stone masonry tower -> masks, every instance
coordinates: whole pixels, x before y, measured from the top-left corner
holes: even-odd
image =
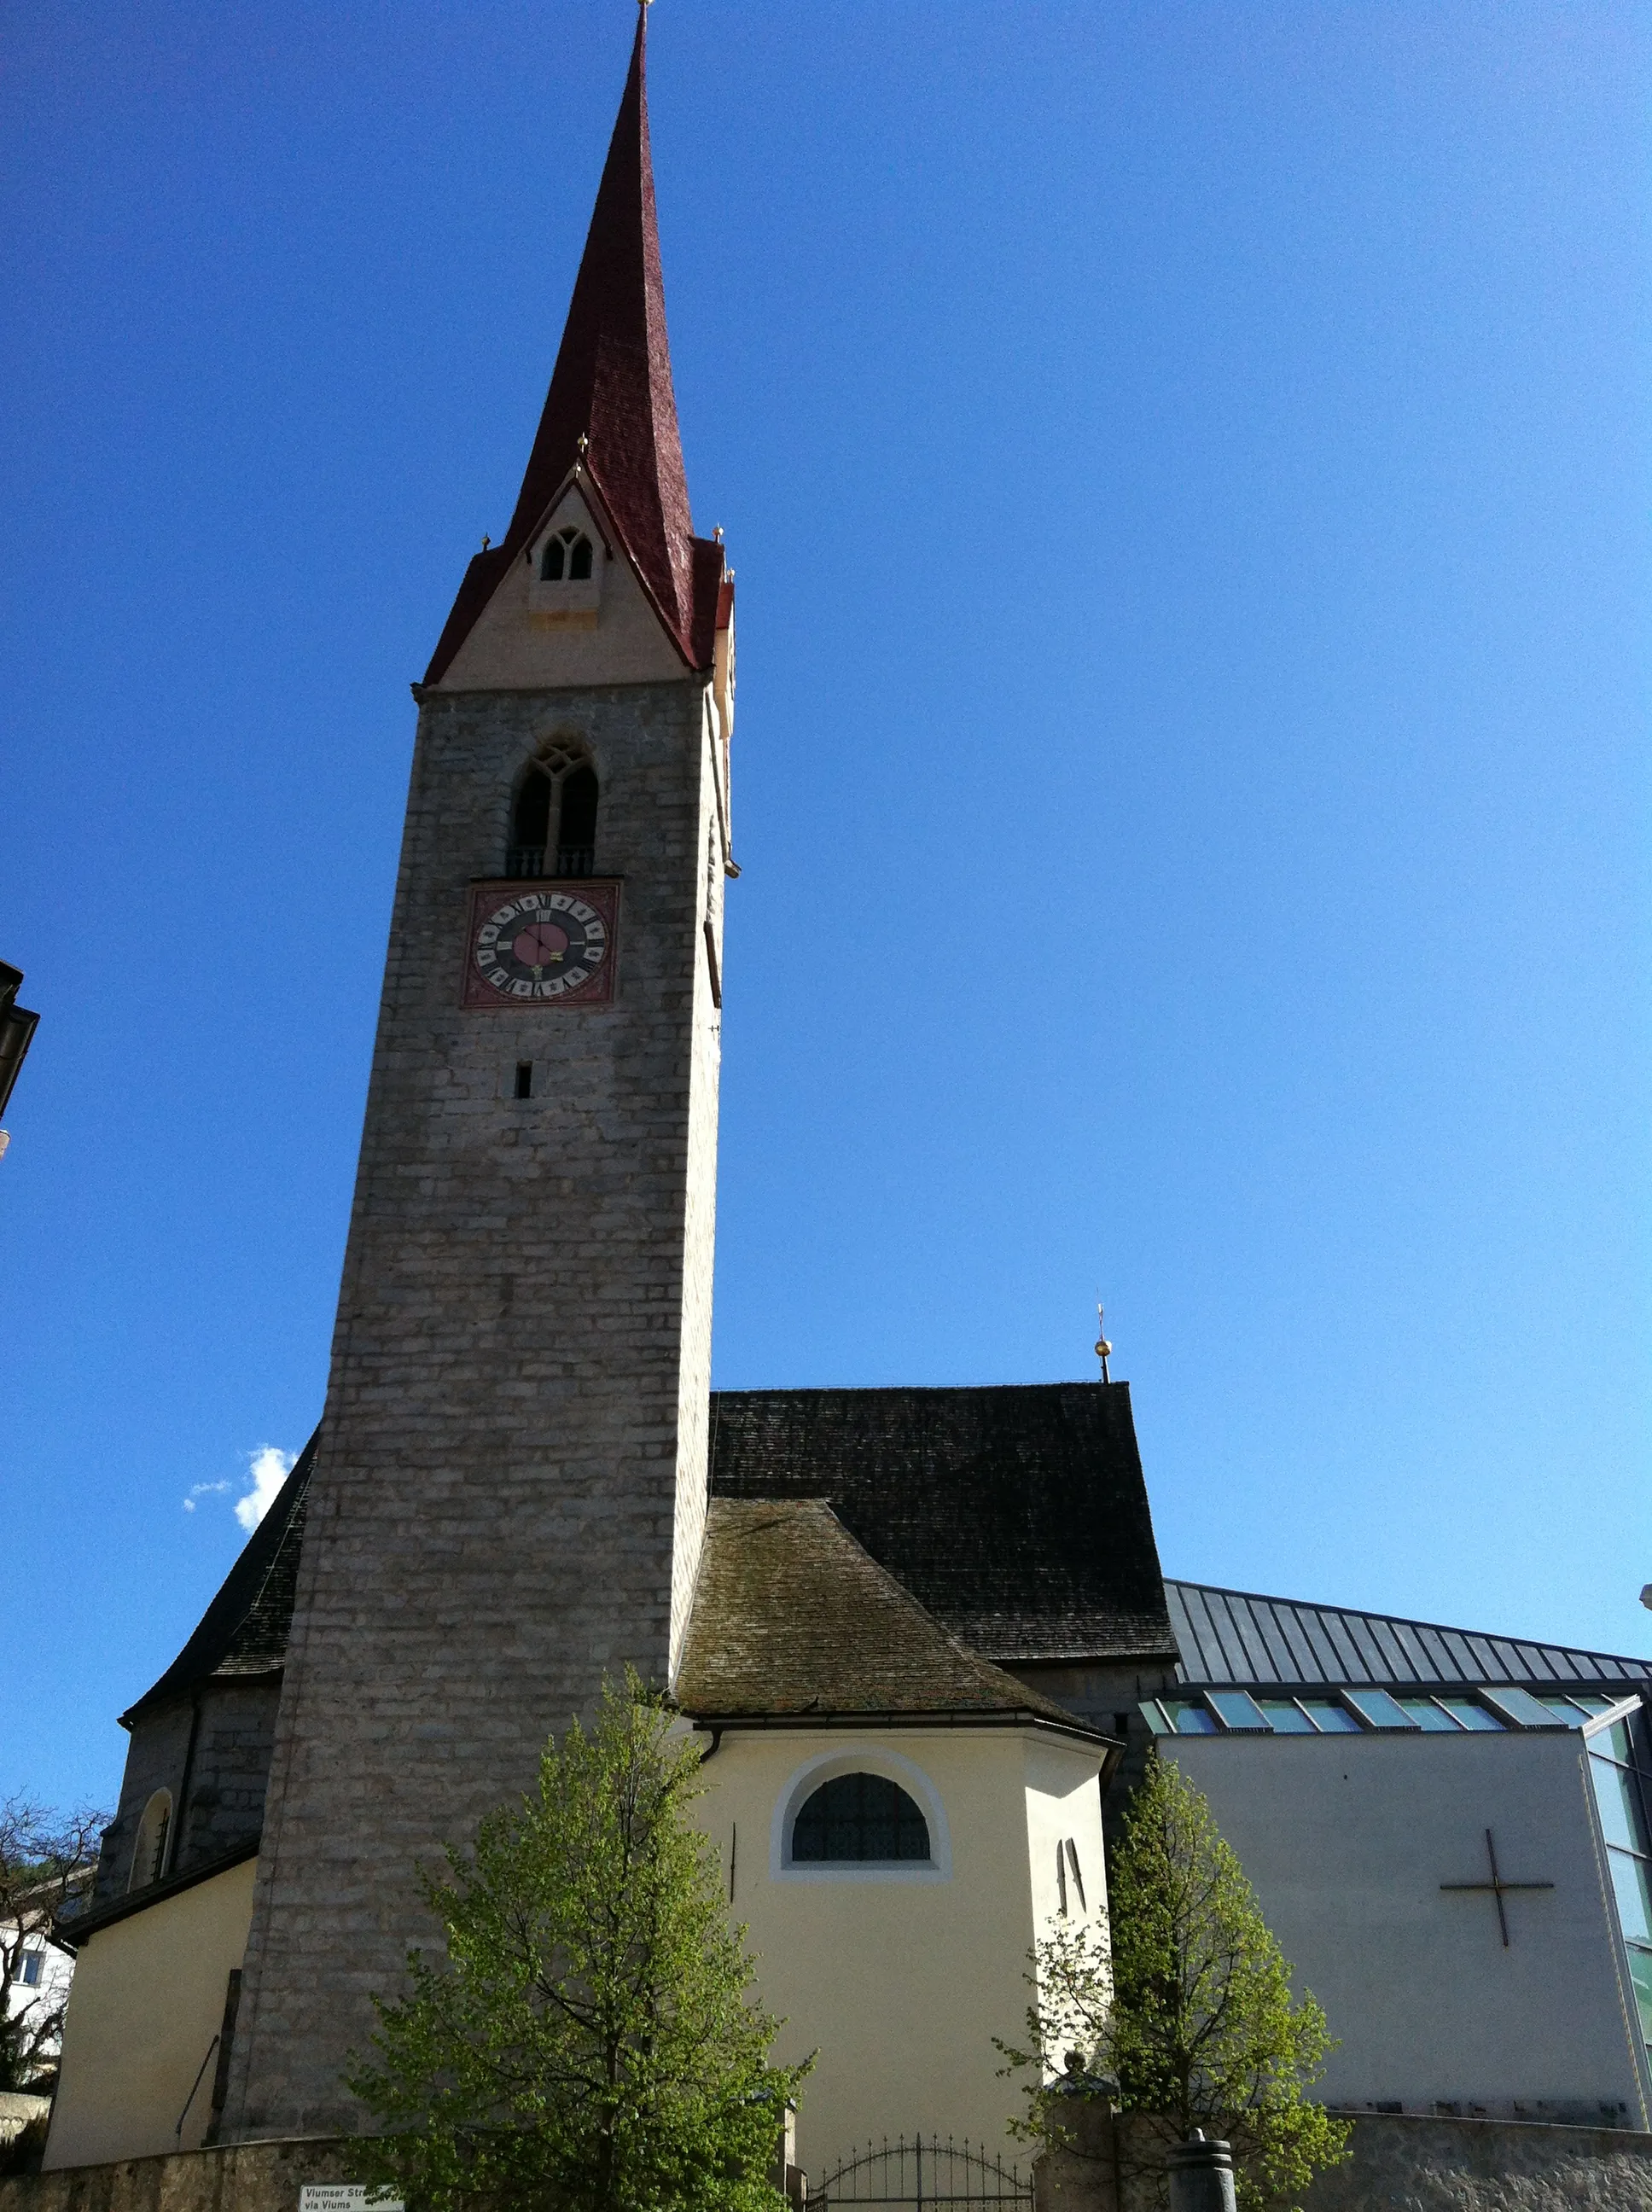
[[[359,2125],[338,2070],[373,2027],[369,1994],[398,1986],[406,1946],[426,1933],[413,1867],[530,1784],[541,1744],[629,1662],[657,1682],[673,1678],[705,1518],[724,875],[731,869],[727,768],[733,693],[732,586],[720,544],[693,537],[668,356],[650,158],[642,17],[546,404],[504,542],[472,559],[424,680],[364,1134],[270,1780],[224,2128],[231,2140]]]

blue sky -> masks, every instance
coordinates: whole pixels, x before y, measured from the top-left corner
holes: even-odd
[[[1098,1285],[1136,1413],[1166,1569],[1199,1578],[1624,1650],[1652,1647],[1647,1417],[1647,117],[1652,17],[1623,4],[774,4],[661,0],[651,23],[651,101],[674,363],[697,526],[724,525],[739,575],[741,679],[727,974],[716,1365],[726,1385],[1031,1381],[1087,1375]],[[626,0],[12,5],[0,117],[4,639],[0,945],[43,1017],[0,1164],[6,1555],[0,1786],[110,1798],[124,1743],[113,1717],[170,1659],[234,1555],[258,1451],[295,1449],[319,1413],[421,672],[470,552],[507,519],[548,375],[626,62]]]

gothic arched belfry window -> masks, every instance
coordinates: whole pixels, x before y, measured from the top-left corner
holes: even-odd
[[[505,875],[516,878],[587,877],[593,872],[599,787],[595,769],[583,744],[574,741],[545,745],[524,773],[513,805]]]
[[[540,574],[542,581],[588,580],[592,574],[592,548],[589,538],[576,528],[566,528],[552,535],[545,543],[541,560]]]

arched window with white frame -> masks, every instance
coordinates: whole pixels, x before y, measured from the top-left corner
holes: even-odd
[[[932,1881],[951,1879],[951,1842],[945,1813],[934,1784],[914,1760],[881,1747],[871,1745],[825,1753],[810,1759],[789,1778],[776,1803],[771,1837],[771,1877],[780,1881]]]

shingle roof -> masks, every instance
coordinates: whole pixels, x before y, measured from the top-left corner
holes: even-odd
[[[1261,1686],[1518,1685],[1533,1690],[1652,1680],[1652,1661],[1596,1653],[1389,1616],[1169,1580],[1164,1586],[1181,1659],[1181,1676],[1189,1685]]]
[[[831,1716],[1033,1717],[1074,1728],[1073,1716],[969,1650],[943,1630],[897,1582],[871,1559],[823,1501],[714,1498],[710,1504],[704,1548],[676,1695],[683,1711],[701,1717],[825,1718]]]
[[[1175,1652],[1126,1383],[984,1388],[786,1390],[714,1393],[711,1490],[717,1497],[825,1498],[855,1540],[939,1622],[975,1651],[1000,1661],[1066,1658],[1174,1658]]]
[[[522,554],[559,490],[579,465],[591,481],[671,637],[692,667],[709,666],[723,553],[713,541],[694,540],[669,356],[647,118],[645,10],[641,10],[628,79],[614,130],[550,387],[516,506],[503,541],[472,558],[423,680],[439,683],[512,563]]]
[[[147,1710],[190,1692],[208,1677],[271,1674],[283,1663],[295,1599],[308,1487],[319,1431],[312,1437],[179,1654],[158,1680],[120,1718],[128,1726]]]

